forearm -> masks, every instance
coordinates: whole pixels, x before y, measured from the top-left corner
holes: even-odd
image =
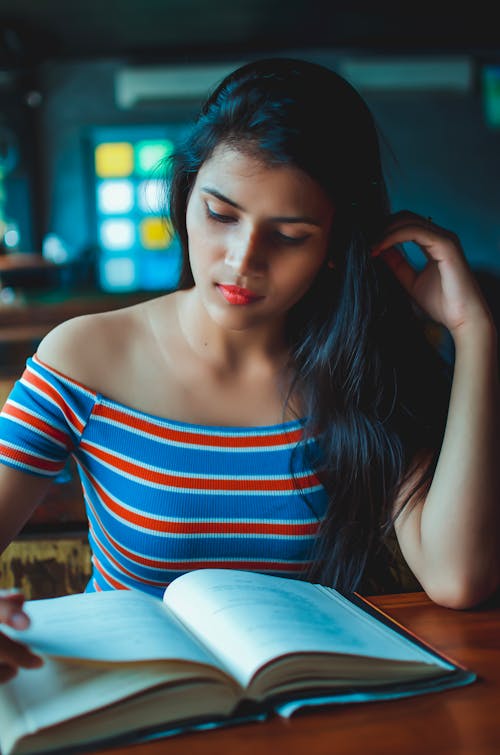
[[[495,329],[486,322],[455,335],[456,354],[452,389],[444,440],[433,480],[421,512],[420,531],[421,562],[424,566],[424,577],[429,593],[457,595],[457,603],[477,603],[493,592],[499,584],[500,522],[500,397],[498,374],[497,342]]]

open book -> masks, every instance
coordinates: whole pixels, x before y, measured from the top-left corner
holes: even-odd
[[[358,597],[348,598],[329,588],[300,581],[236,570],[203,569],[180,576],[166,589],[163,601],[136,591],[105,592],[26,602],[26,609],[33,621],[29,631],[5,630],[44,656],[44,666],[35,670],[21,670],[15,678],[0,687],[0,746],[2,754],[42,752],[96,746],[125,737],[141,739],[158,730],[167,733],[277,714],[287,716],[303,706],[349,701],[392,698],[459,686],[474,681],[475,675],[451,662],[411,636]]]

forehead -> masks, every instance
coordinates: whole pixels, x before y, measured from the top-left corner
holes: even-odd
[[[274,207],[281,206],[297,210],[314,209],[323,213],[332,210],[332,203],[319,184],[304,171],[293,165],[282,165],[272,164],[265,155],[254,150],[224,144],[218,146],[201,167],[197,175],[196,184],[198,189],[213,188],[228,198],[244,207],[250,202],[267,203]]]

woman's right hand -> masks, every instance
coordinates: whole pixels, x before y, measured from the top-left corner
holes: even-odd
[[[32,652],[27,646],[14,640],[0,632],[0,683],[6,682],[15,676],[19,667],[30,668],[37,668],[43,664],[43,660]],[[0,622],[18,630],[26,629],[30,623],[29,617],[22,609],[25,598],[20,592],[0,591]]]

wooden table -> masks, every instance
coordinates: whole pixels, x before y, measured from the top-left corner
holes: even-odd
[[[290,721],[274,720],[191,734],[187,734],[143,744],[117,747],[99,751],[108,755],[252,755],[364,755],[368,754],[429,755],[498,755],[500,751],[500,599],[496,598],[477,610],[459,611],[438,607],[420,592],[372,598],[373,602],[437,649],[476,672],[481,680],[469,686],[402,700],[345,705],[303,715]]]

